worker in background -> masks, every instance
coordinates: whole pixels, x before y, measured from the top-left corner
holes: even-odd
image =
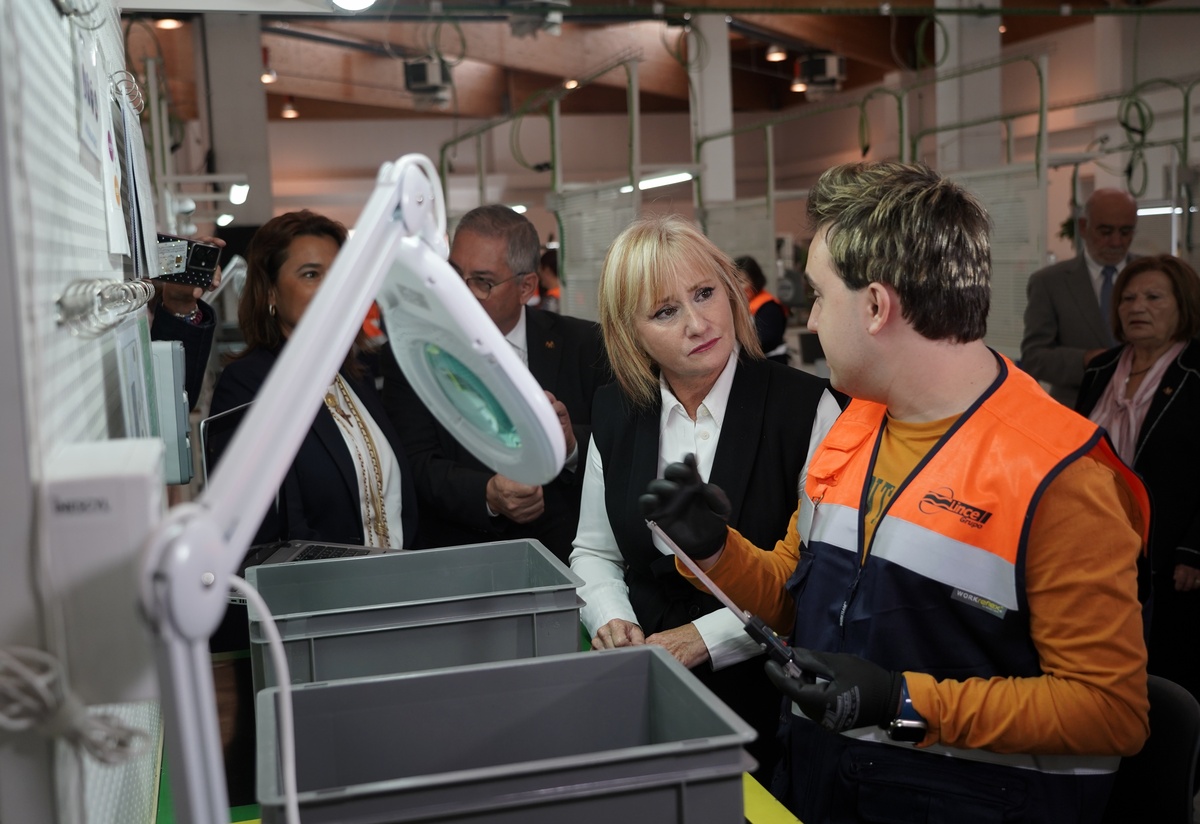
[[[749,301],[749,310],[754,320],[761,347],[766,358],[787,365],[789,361],[788,349],[784,338],[787,322],[788,312],[785,306],[774,296],[766,290],[766,280],[761,268],[754,258],[749,256],[741,256],[734,261],[736,265],[746,278],[745,290]]]
[[[1120,757],[1139,752],[1148,735],[1147,675],[1135,562],[1148,538],[1149,500],[1143,485],[1114,452],[1102,429],[1049,398],[1033,379],[983,342],[990,301],[989,216],[972,194],[923,166],[890,162],[851,164],[826,171],[809,193],[808,214],[815,233],[805,273],[815,292],[808,328],[820,336],[834,387],[852,398],[811,458],[797,513],[772,552],[762,552],[726,524],[729,508],[722,490],[701,480],[693,461],[669,465],[643,496],[642,507],[740,607],[756,614],[791,641],[800,678],[769,661],[767,674],[786,697],[782,735],[785,754],[772,791],[803,822],[940,821],[1100,822]]]
[[[538,284],[541,297],[538,306],[541,310],[557,313],[561,313],[561,281],[558,274],[558,256],[557,249],[548,249],[541,255],[538,273]]]
[[[1129,192],[1107,188],[1096,190],[1087,200],[1083,215],[1076,221],[1083,248],[1075,258],[1036,271],[1028,281],[1020,365],[1038,380],[1050,384],[1050,395],[1073,409],[1086,365],[1096,356],[1116,345],[1110,322],[1112,288],[1117,274],[1129,260],[1137,222],[1137,203]]]

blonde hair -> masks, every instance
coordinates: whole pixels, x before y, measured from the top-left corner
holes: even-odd
[[[658,368],[640,342],[637,332],[637,320],[654,302],[671,288],[681,273],[687,273],[689,279],[700,273],[710,274],[718,280],[730,301],[736,338],[746,356],[763,358],[761,348],[742,285],[742,276],[732,260],[694,225],[680,216],[644,217],[634,221],[614,240],[606,255],[599,285],[599,318],[604,340],[617,381],[626,395],[638,406],[652,406],[658,397]]]

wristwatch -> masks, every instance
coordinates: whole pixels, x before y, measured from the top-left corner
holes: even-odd
[[[928,728],[927,722],[913,707],[906,680],[902,680],[901,691],[898,715],[885,727],[888,737],[895,741],[916,743],[921,741],[925,738]]]

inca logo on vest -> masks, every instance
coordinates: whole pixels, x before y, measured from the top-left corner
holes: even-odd
[[[934,514],[936,510],[942,510],[958,516],[961,522],[975,529],[981,529],[993,514],[986,510],[969,504],[956,498],[953,490],[947,487],[943,487],[938,489],[927,492],[918,504],[918,509],[924,514]]]

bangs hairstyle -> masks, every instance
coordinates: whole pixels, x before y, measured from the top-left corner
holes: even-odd
[[[259,348],[278,351],[285,341],[277,314],[271,314],[270,292],[277,282],[280,270],[287,259],[291,243],[300,236],[329,237],[341,249],[348,236],[345,226],[337,221],[308,210],[279,214],[260,227],[251,238],[246,251],[247,272],[238,308],[238,321],[246,346],[243,354]],[[362,370],[356,355],[366,339],[360,334],[343,365],[352,375],[359,376]]]
[[[932,340],[965,343],[985,337],[990,303],[990,218],[975,196],[923,165],[887,162],[846,164],[827,170],[810,192],[807,211],[813,230],[828,229],[825,239],[836,271],[848,288],[859,291],[875,281],[893,287],[899,295],[902,315],[920,335]]]
[[[1113,298],[1110,309],[1110,322],[1116,341],[1125,342],[1118,313],[1120,297],[1133,277],[1147,272],[1156,271],[1162,272],[1170,281],[1177,304],[1178,324],[1171,338],[1176,341],[1188,340],[1200,334],[1200,276],[1186,261],[1171,255],[1159,255],[1139,258],[1128,264],[1118,275],[1113,287]]]
[[[637,331],[637,322],[648,315],[656,302],[674,286],[680,273],[691,280],[703,275],[715,277],[730,301],[736,338],[744,354],[755,359],[763,356],[742,284],[742,275],[728,256],[718,248],[693,224],[678,216],[658,216],[639,218],[621,232],[609,248],[603,266],[599,288],[599,318],[604,340],[617,381],[628,398],[637,406],[652,407],[658,399],[658,368],[641,344]]]

